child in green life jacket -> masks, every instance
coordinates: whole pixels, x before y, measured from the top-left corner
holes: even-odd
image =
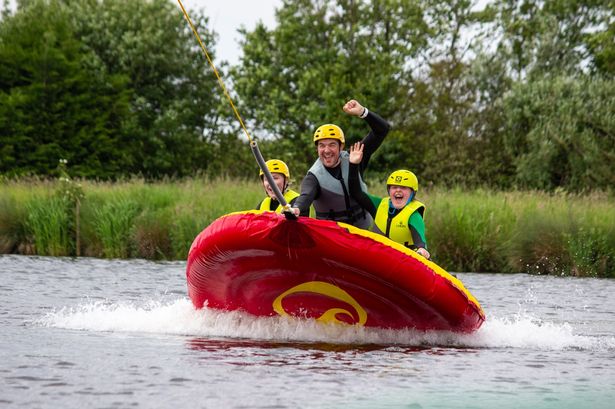
[[[349,179],[349,186],[350,194],[365,210],[371,214],[374,220],[372,231],[383,235],[415,251],[428,259],[430,258],[425,237],[425,226],[423,218],[425,209],[425,205],[416,200],[415,196],[418,190],[418,181],[414,173],[407,170],[396,170],[387,178],[387,185],[388,197],[382,198],[368,194],[361,190],[359,179],[358,165],[363,155],[363,145],[359,142],[351,146],[349,160],[350,164]]]
[[[288,188],[290,181],[290,174],[289,169],[285,162],[277,159],[273,159],[266,162],[267,169],[269,170],[277,186],[284,196],[286,202],[292,206],[299,195],[300,194]],[[263,187],[267,196],[256,208],[258,210],[263,210],[281,213],[282,207],[278,201],[273,190],[268,181],[264,176],[264,173],[261,169],[259,175],[263,184]]]

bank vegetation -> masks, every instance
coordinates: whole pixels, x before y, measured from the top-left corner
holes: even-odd
[[[113,183],[64,180],[5,181],[0,186],[0,253],[60,256],[82,256],[112,258],[142,258],[160,260],[185,260],[193,239],[215,219],[230,212],[255,208],[265,195],[257,180],[221,178],[203,178],[150,183],[137,179]],[[516,191],[499,192],[480,189],[454,189],[433,188],[420,190],[419,197],[427,205],[426,231],[429,248],[436,263],[451,271],[548,274],[615,278],[615,198],[607,193],[573,194],[564,192]],[[385,195],[381,182],[370,181],[373,193]]]

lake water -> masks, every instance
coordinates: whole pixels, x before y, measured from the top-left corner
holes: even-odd
[[[451,408],[612,408],[615,394],[615,280],[568,278],[536,275],[456,274],[482,304],[488,319],[478,331],[470,335],[392,331],[321,325],[311,321],[251,317],[243,314],[194,309],[186,294],[185,263],[11,256],[0,256],[0,408]]]

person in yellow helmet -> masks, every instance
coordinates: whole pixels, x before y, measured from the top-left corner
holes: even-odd
[[[426,258],[431,258],[427,248],[424,219],[425,205],[417,200],[415,196],[419,189],[418,180],[415,174],[408,170],[403,169],[392,172],[387,179],[387,189],[389,196],[384,198],[371,195],[361,190],[359,179],[359,164],[363,155],[364,146],[359,142],[351,146],[349,157],[350,166],[349,185],[351,195],[374,219],[372,230],[412,249]]]
[[[344,151],[345,137],[343,130],[335,124],[326,124],[319,127],[314,133],[313,140],[318,154],[318,158],[311,167],[301,183],[301,194],[295,203],[293,210],[296,215],[308,216],[310,205],[313,204],[316,218],[332,220],[348,223],[360,228],[368,228],[372,223],[372,217],[349,195],[348,180],[348,173],[349,169],[348,152]],[[358,101],[351,99],[343,107],[343,111],[349,115],[356,116],[365,120],[371,129],[362,141],[365,147],[363,157],[359,164],[360,178],[367,167],[370,157],[382,143],[390,128],[389,123],[375,113],[362,106]],[[367,187],[360,181],[361,188],[366,191]]]
[[[272,159],[265,163],[281,193],[283,194],[286,201],[288,203],[292,206],[300,194],[291,189],[287,189],[290,183],[290,172],[286,163],[278,159]],[[263,170],[261,169],[259,174],[267,197],[263,199],[256,209],[261,210],[273,211],[279,213],[282,211],[282,207],[277,199],[273,190],[264,174]]]

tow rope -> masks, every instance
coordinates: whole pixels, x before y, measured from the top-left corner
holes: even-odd
[[[287,219],[297,219],[292,211],[283,194],[275,182],[268,168],[255,140],[253,140],[244,123],[228,91],[205,46],[181,0],[178,0],[181,10],[200,46],[224,93],[249,142],[251,150],[255,158],[258,165],[263,172],[278,201],[282,207],[285,215]]]

